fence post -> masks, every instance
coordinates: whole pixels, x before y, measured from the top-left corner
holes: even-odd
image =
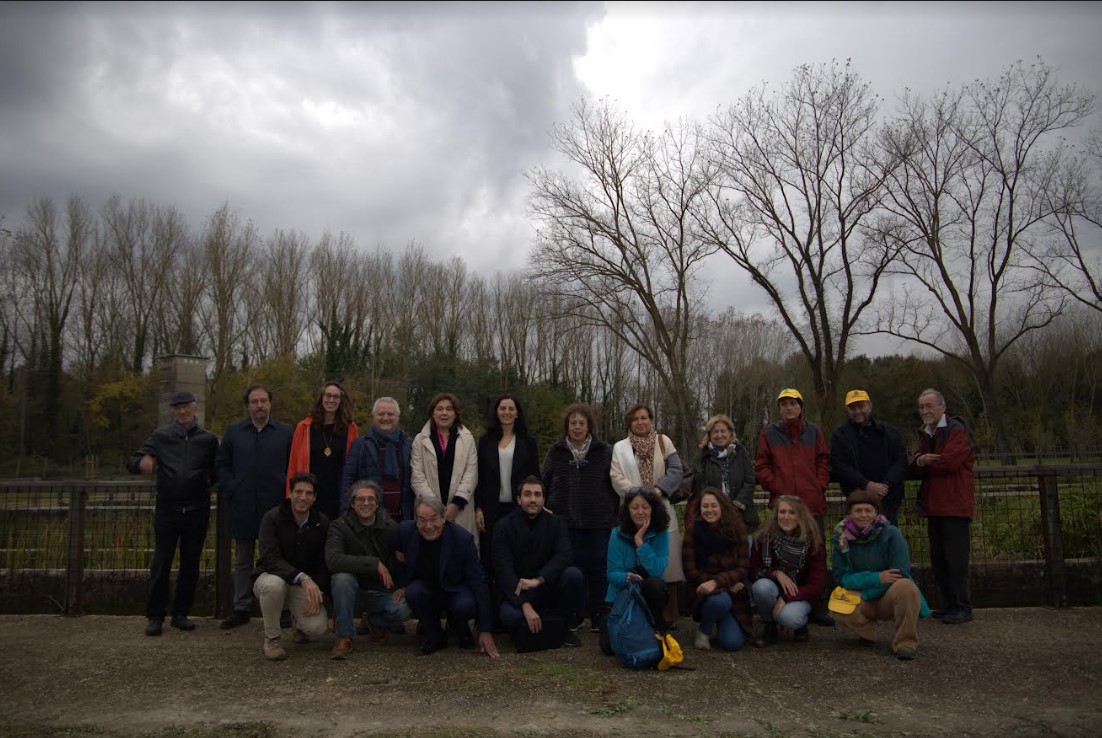
[[[228,503],[220,489],[216,496],[217,504],[216,529],[215,596],[214,614],[215,618],[222,618],[227,617],[232,609],[233,601],[233,589],[231,555],[231,541],[228,530],[230,513]]]
[[[64,615],[69,616],[78,616],[83,614],[83,587],[85,524],[86,505],[88,494],[87,488],[82,485],[71,490],[69,497],[69,533],[68,538],[66,580],[64,603]]]
[[[1038,477],[1039,486],[1046,572],[1049,582],[1050,599],[1052,606],[1059,608],[1068,608],[1067,576],[1065,564],[1059,503],[1057,478],[1055,474],[1043,474]]]

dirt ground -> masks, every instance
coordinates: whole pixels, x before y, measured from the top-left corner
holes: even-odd
[[[691,622],[683,618],[677,633],[693,671],[631,672],[598,652],[595,635],[583,633],[583,648],[516,655],[506,637],[498,636],[503,655],[497,661],[455,647],[425,658],[413,657],[414,635],[393,636],[380,647],[360,638],[351,659],[338,663],[327,658],[332,636],[307,646],[288,645],[290,659],[276,664],[262,660],[260,620],[227,633],[206,619],[193,634],[167,629],[161,638],[144,637],[141,617],[0,616],[0,736],[119,736],[273,738],[288,736],[600,736],[809,736],[1102,736],[1102,608],[1058,610],[1030,608],[977,611],[975,621],[962,627],[922,622],[920,656],[912,663],[891,657],[886,626],[875,649],[863,648],[843,629],[812,628],[812,641],[728,654],[691,649]]]

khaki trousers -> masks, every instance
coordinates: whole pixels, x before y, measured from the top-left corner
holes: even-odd
[[[317,638],[324,634],[328,627],[328,616],[323,605],[318,613],[312,616],[305,616],[303,612],[307,604],[307,597],[301,587],[288,585],[281,577],[266,573],[261,573],[255,582],[253,590],[259,602],[263,618],[265,637],[270,640],[280,637],[282,631],[280,627],[280,616],[285,603],[294,618],[295,626],[312,638]]]
[[[920,606],[920,597],[918,589],[911,579],[901,579],[894,582],[880,599],[863,601],[853,612],[847,615],[833,613],[838,621],[855,632],[858,636],[871,640],[876,640],[876,620],[895,621],[895,631],[892,643],[893,652],[903,647],[914,648],[918,646],[917,624]]]

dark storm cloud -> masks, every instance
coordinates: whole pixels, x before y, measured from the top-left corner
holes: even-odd
[[[80,195],[97,207],[112,193],[177,206],[195,225],[225,200],[267,232],[276,227],[301,229],[316,239],[325,228],[352,233],[362,247],[384,244],[395,250],[414,239],[434,254],[461,253],[475,268],[519,264],[527,245],[523,173],[545,156],[547,130],[582,92],[572,73],[572,57],[584,53],[585,23],[599,11],[579,5],[140,5],[5,5],[0,36],[0,61],[6,71],[0,90],[1,154],[8,172],[0,185],[0,213],[16,220],[33,197]]]

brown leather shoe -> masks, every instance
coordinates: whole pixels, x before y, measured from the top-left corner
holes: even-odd
[[[335,660],[343,660],[352,652],[353,648],[352,639],[349,637],[338,637],[331,651],[331,658]]]
[[[293,631],[292,639],[294,643],[299,645],[308,644],[310,640],[309,636],[303,631],[296,627]]]
[[[370,633],[370,638],[372,643],[377,645],[385,642],[388,634],[386,628],[372,626]]]

